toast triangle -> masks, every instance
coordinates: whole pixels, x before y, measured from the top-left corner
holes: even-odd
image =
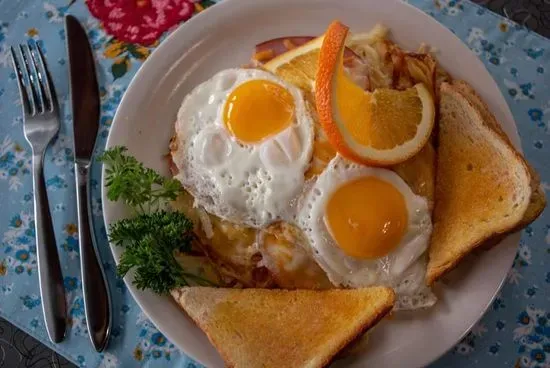
[[[538,180],[531,175],[532,170],[521,155],[512,145],[510,141],[479,97],[463,82],[453,84],[443,83],[441,89],[435,203],[433,219],[434,225],[429,251],[429,262],[425,281],[430,285],[456,266],[465,256],[488,241],[525,226],[525,221],[533,221],[544,208],[544,197],[542,193],[542,207],[539,212],[540,199],[533,200],[534,196],[539,195],[533,185]],[[527,211],[532,206],[532,215]]]
[[[198,287],[186,287],[172,291],[172,296],[205,333],[224,359],[228,367],[245,368],[266,367],[306,367],[313,368],[326,366],[339,351],[375,324],[392,309],[396,297],[392,289],[383,287],[356,289],[306,290],[236,289]]]
[[[491,112],[486,104],[470,85],[463,81],[458,80],[453,82],[453,86],[460,93],[479,111],[484,121],[512,147],[514,147],[510,139],[502,129],[501,126]],[[529,163],[524,160],[529,170],[531,177],[531,182],[530,184],[532,192],[530,203],[522,220],[514,231],[519,230],[531,223],[542,213],[546,205],[546,200],[544,191],[541,186],[540,177],[533,167]]]

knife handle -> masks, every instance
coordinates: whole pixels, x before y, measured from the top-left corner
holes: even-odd
[[[39,276],[39,280],[41,299],[46,328],[49,337],[52,342],[57,343],[61,342],[64,338],[66,330],[67,311],[66,307],[65,292],[59,258],[46,189],[43,173],[43,153],[33,155],[32,159],[33,175],[34,209],[36,246]]]
[[[75,166],[79,243],[84,305],[88,331],[93,345],[97,352],[101,352],[107,344],[110,332],[111,325],[110,298],[108,291],[104,273],[99,261],[99,256],[92,239],[89,203],[90,194],[89,191],[89,179],[88,175],[90,163],[76,161]]]

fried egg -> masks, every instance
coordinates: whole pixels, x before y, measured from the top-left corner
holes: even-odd
[[[220,72],[194,89],[186,96],[178,113],[176,125],[177,149],[171,156],[179,171],[176,177],[195,198],[195,205],[203,207],[206,211],[234,223],[260,228],[278,220],[287,220],[293,217],[292,203],[302,190],[305,172],[308,168],[312,153],[314,131],[313,122],[301,90],[268,72],[256,69],[229,69]]]
[[[306,234],[315,259],[334,285],[355,288],[376,285],[392,286],[398,294],[398,309],[411,309],[432,305],[436,299],[424,283],[426,268],[425,256],[432,229],[431,218],[427,200],[415,194],[397,174],[390,170],[359,165],[336,155],[300,202],[300,209],[296,218],[298,225]]]

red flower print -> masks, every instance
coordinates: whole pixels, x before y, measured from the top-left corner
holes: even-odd
[[[110,34],[122,41],[147,45],[154,43],[163,33],[180,22],[189,19],[195,11],[195,7],[191,0],[85,0],[92,14],[101,21],[105,30]]]

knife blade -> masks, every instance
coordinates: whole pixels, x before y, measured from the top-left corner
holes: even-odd
[[[100,107],[100,98],[93,54],[85,30],[75,17],[68,15],[65,19],[65,27],[69,60],[70,88],[71,93],[74,137],[75,171],[80,257],[84,305],[88,331],[94,348],[98,351],[102,351],[107,344],[109,338],[111,326],[111,303],[104,272],[100,264],[99,256],[91,228],[89,172],[97,134],[99,129]]]

